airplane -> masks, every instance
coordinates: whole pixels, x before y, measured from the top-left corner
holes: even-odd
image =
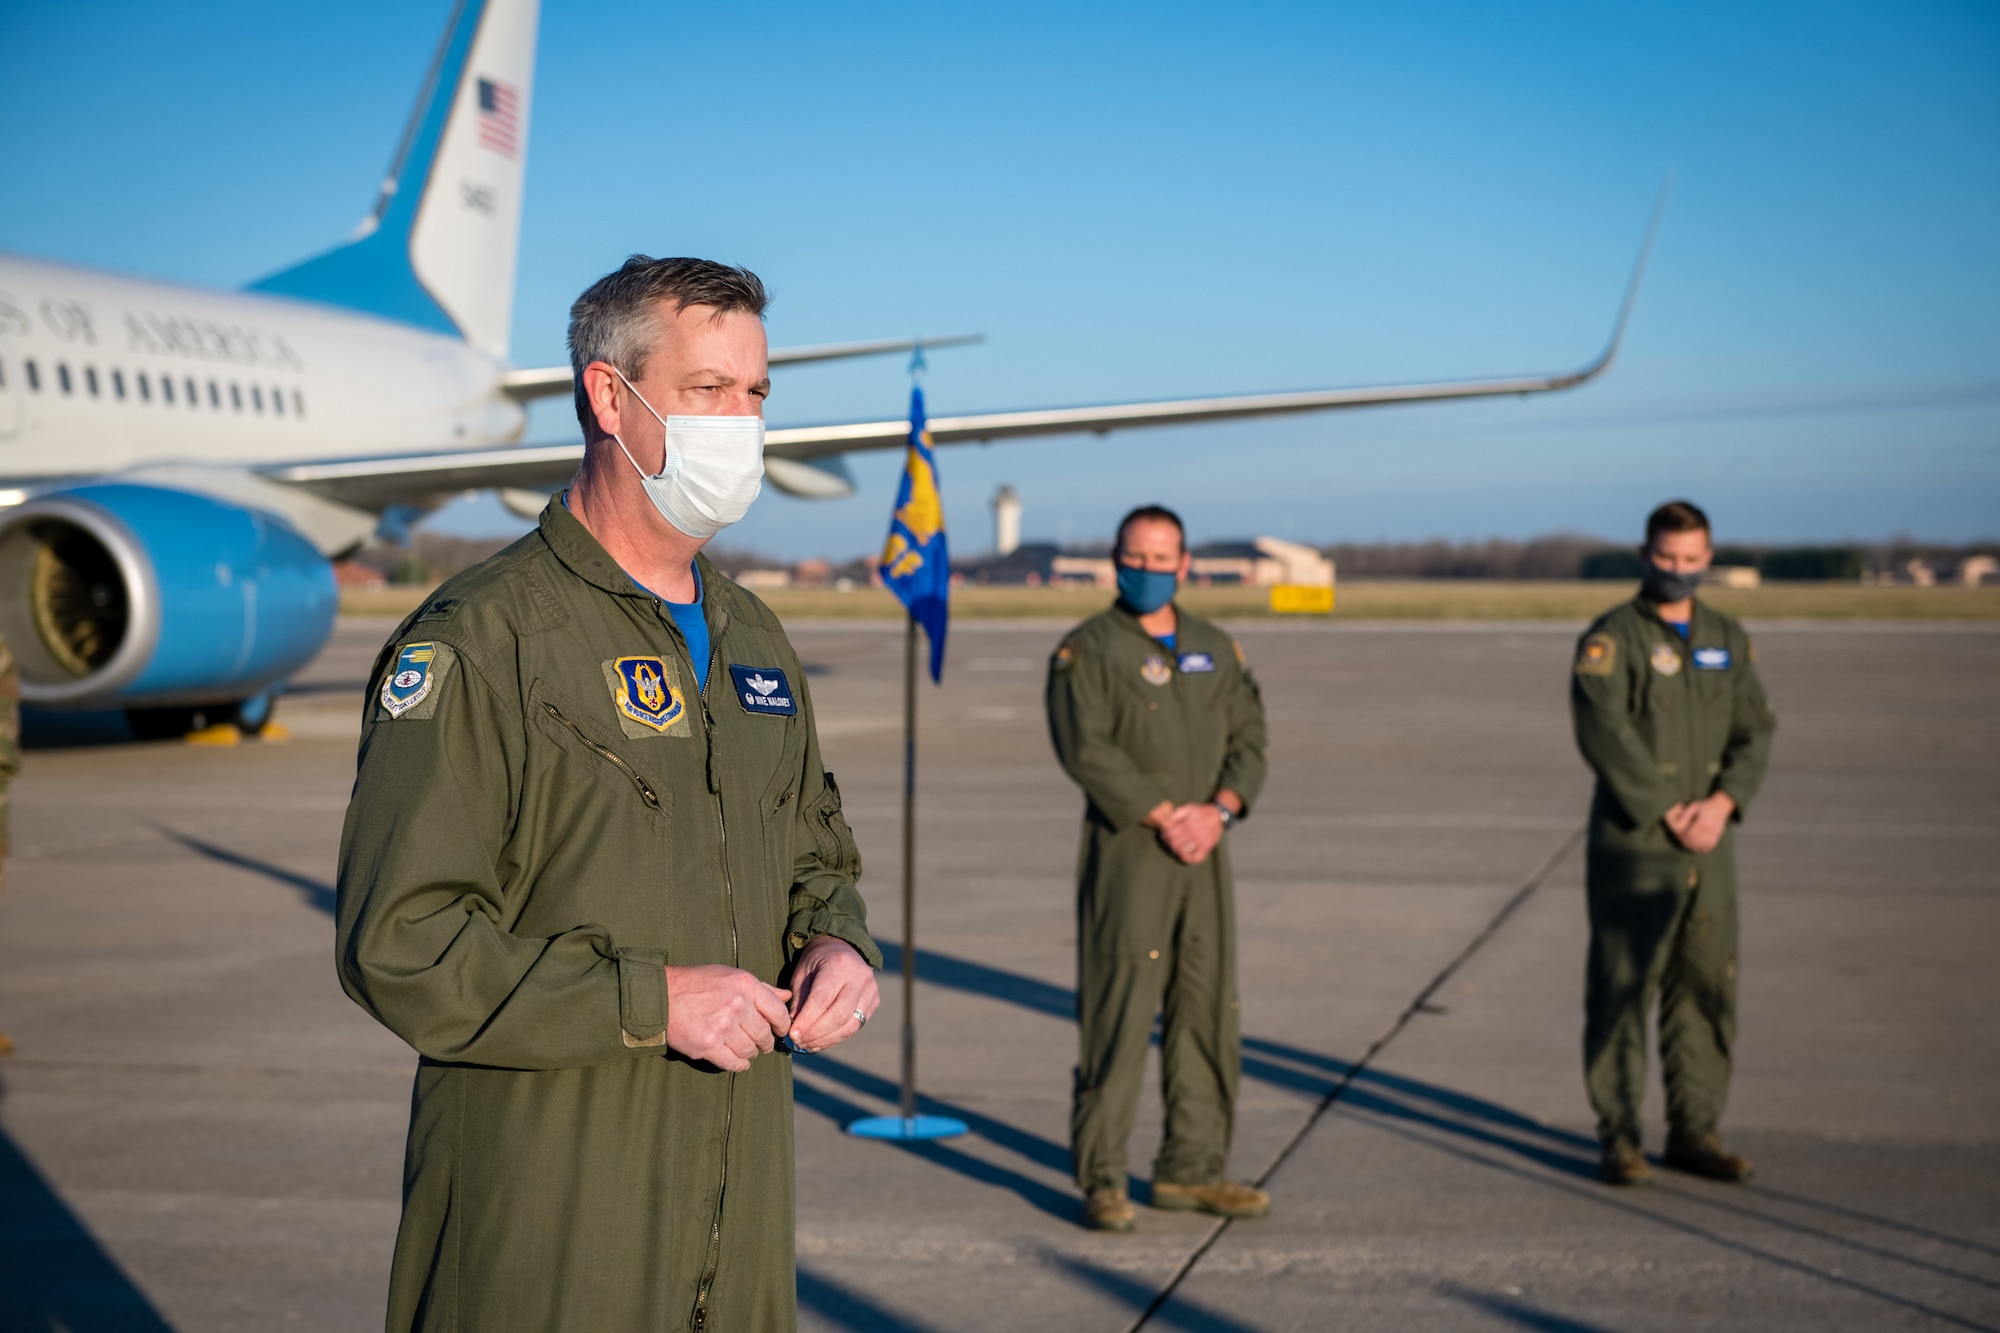
[[[122,710],[140,737],[177,736],[200,724],[264,729],[285,680],[318,653],[331,634],[338,602],[331,562],[468,490],[495,488],[509,509],[532,518],[581,462],[582,442],[522,445],[528,401],[573,392],[571,367],[515,368],[508,357],[538,19],[538,0],[458,0],[370,214],[345,244],[228,293],[0,254],[0,628],[18,661],[24,705],[45,710]],[[1657,205],[1605,348],[1577,370],[1530,376],[943,416],[927,423],[935,445],[1320,411],[1359,406],[1547,393],[1585,384],[1615,358],[1660,217]],[[907,420],[774,428],[766,433],[766,476],[792,496],[826,499],[853,493],[844,455],[905,444]],[[978,341],[961,335],[773,349],[773,367]]]

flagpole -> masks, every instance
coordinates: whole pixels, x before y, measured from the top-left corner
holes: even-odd
[[[969,1133],[965,1122],[949,1117],[917,1114],[915,992],[917,956],[915,926],[916,768],[919,607],[927,604],[906,595],[891,583],[908,607],[904,659],[904,759],[902,817],[902,979],[901,1078],[898,1116],[871,1116],[849,1123],[846,1132],[859,1137],[892,1140],[925,1140],[955,1137]],[[922,464],[928,499],[938,517],[936,531],[916,540],[927,543],[934,534],[937,545],[927,553],[934,561],[931,578],[943,578],[939,596],[949,597],[949,568],[933,474],[928,466],[929,440],[925,434],[920,385],[924,365],[920,341],[911,362],[912,396],[910,449],[899,507],[912,498],[914,475]],[[892,518],[892,536],[881,566],[886,582],[898,574],[894,558],[898,551],[908,552],[908,538],[896,535],[897,518]],[[932,672],[938,676],[945,627],[941,619],[924,622],[932,639]]]
[[[903,993],[901,1115],[906,1124],[915,1125],[916,1103],[914,988],[916,964],[915,931],[915,834],[917,663],[918,626],[915,616],[908,616],[906,624],[904,675],[904,773],[902,819],[902,908],[903,944],[901,962]]]

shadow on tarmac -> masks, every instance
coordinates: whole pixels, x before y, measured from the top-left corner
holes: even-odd
[[[1567,1318],[1508,1297],[1446,1285],[1439,1289],[1442,1294],[1515,1327],[1535,1330],[1539,1333],[1613,1333],[1604,1326]]]
[[[934,1326],[897,1315],[863,1294],[800,1263],[797,1267],[797,1295],[800,1306],[813,1310],[838,1326],[859,1333],[933,1333]]]
[[[0,1130],[0,1330],[41,1333],[60,1329],[71,1333],[170,1333],[170,1326],[7,1135]]]
[[[1348,1081],[1338,1105],[1387,1129],[1491,1169],[1519,1175],[1809,1277],[1965,1328],[1990,1328],[1846,1276],[1670,1216],[1596,1185],[1597,1142],[1470,1094],[1381,1071],[1265,1038],[1242,1038],[1244,1075],[1315,1099]],[[1766,1205],[1801,1209],[1993,1257],[1996,1248],[1906,1222],[1758,1184],[1737,1201],[1673,1185],[1652,1192],[1663,1201],[1694,1205],[1846,1251],[1993,1292],[2000,1282],[1783,1217]],[[1076,1019],[1072,989],[935,950],[919,950],[917,975],[928,983],[990,998],[1066,1022]],[[30,1216],[13,1203],[23,1180],[56,1211],[79,1243],[137,1305],[118,1306],[114,1322],[70,1320],[77,1333],[166,1327],[13,1146],[0,1136],[0,1195],[10,1206],[1,1216]],[[896,1146],[957,1174],[1014,1192],[1036,1210],[1070,1222],[1081,1214],[1076,1195],[937,1141]],[[969,1108],[920,1096],[921,1110],[965,1120],[972,1132],[1048,1171],[1069,1175],[1068,1147]],[[262,876],[299,893],[306,905],[331,917],[337,897],[333,885],[162,826],[161,835],[210,860]],[[921,1331],[833,1281],[800,1268],[800,1299],[847,1327]],[[1596,1328],[1485,1293],[1454,1291],[1445,1293],[1516,1325],[1562,1333],[1597,1333]],[[823,1054],[799,1058],[796,1068],[878,1101],[894,1103],[900,1091],[893,1082]],[[809,1082],[797,1081],[796,1103],[841,1125],[876,1111]],[[15,1272],[56,1273],[53,1264],[22,1265],[18,1224],[0,1226],[0,1282],[13,1291]],[[1129,1285],[1140,1308],[1153,1296],[1125,1277],[1064,1259],[1083,1278],[1116,1295]],[[1502,1151],[1559,1177],[1536,1175],[1473,1151],[1474,1146]],[[1190,1312],[1191,1327],[1226,1330],[1237,1327],[1221,1315]],[[881,941],[886,973],[901,969],[901,948],[895,942]],[[1147,1183],[1132,1178],[1132,1197],[1143,1202]],[[1179,1298],[1154,1317],[1165,1319]],[[152,1322],[134,1322],[136,1309]]]

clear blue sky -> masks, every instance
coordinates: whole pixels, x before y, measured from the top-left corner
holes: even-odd
[[[1660,176],[1680,179],[1622,362],[1601,383],[1560,399],[1388,410],[946,451],[940,461],[957,549],[989,544],[988,496],[1004,480],[1022,491],[1029,537],[1093,538],[1130,504],[1156,498],[1184,509],[1198,538],[1266,532],[1313,541],[1516,536],[1566,529],[1627,536],[1657,500],[1684,493],[1709,506],[1725,538],[1776,541],[2000,536],[2000,14],[1992,4],[1603,5],[692,5],[550,1],[543,15],[514,349],[522,365],[560,362],[567,301],[630,251],[699,254],[753,266],[774,289],[774,343],[979,330],[987,346],[935,354],[929,387],[936,412],[1542,371],[1586,361],[1603,340]],[[0,7],[0,122],[8,126],[0,247],[194,282],[235,286],[338,241],[366,209],[449,8],[447,0],[349,0],[341,5],[12,3]],[[770,494],[726,541],[786,555],[859,553],[879,545],[897,460],[882,453],[859,460],[860,497],[817,505]],[[781,371],[769,415],[777,424],[897,414],[908,390],[894,359]],[[506,526],[493,505],[458,507],[439,520],[460,530]],[[536,411],[531,440],[574,436],[562,403]]]

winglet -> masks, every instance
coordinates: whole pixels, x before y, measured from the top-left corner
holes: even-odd
[[[1609,367],[1620,348],[1676,178],[1670,169],[1662,179],[1648,224],[1607,344],[1596,359],[1553,384],[1551,388],[1569,388],[1592,379]]]

